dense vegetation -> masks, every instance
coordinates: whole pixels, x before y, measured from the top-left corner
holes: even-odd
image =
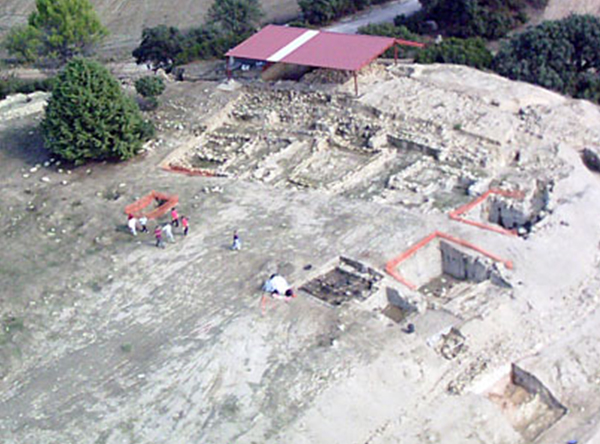
[[[158,98],[164,91],[166,87],[162,78],[155,76],[146,76],[135,81],[135,88],[138,94],[139,94],[144,98],[147,109],[155,109],[158,105]]]
[[[418,13],[409,17],[400,16],[396,18],[396,25],[404,25],[414,32],[426,32],[432,21],[443,30],[445,35],[463,38],[480,37],[487,39],[497,39],[503,37],[511,30],[527,21],[526,7],[544,8],[548,0],[421,0],[422,10]]]
[[[372,5],[384,3],[390,0],[299,0],[298,3],[305,21],[313,25],[323,25],[342,17],[364,9]]]
[[[480,38],[464,39],[450,38],[444,40],[442,43],[428,46],[424,49],[418,52],[415,58],[415,62],[420,63],[445,63],[460,64],[470,66],[481,69],[487,68],[491,65],[493,57],[490,51],[486,48],[485,41]]]
[[[81,54],[85,54],[108,33],[102,25],[89,0],[36,0],[36,9],[29,15],[27,25],[18,26],[11,29],[4,42],[8,52],[22,62],[31,62],[57,64],[62,64],[72,57]]]
[[[194,60],[210,59],[223,56],[225,52],[245,39],[255,31],[259,23],[262,14],[258,0],[217,0],[211,7],[208,13],[207,21],[203,26],[183,32],[174,27],[161,26],[143,29],[141,45],[132,52],[138,64],[147,63],[155,69],[162,68],[168,71],[174,66],[184,64]]]
[[[360,34],[381,36],[390,37],[418,42],[422,42],[423,40],[422,36],[412,32],[404,26],[397,26],[391,23],[384,23],[382,24],[372,24],[359,28],[358,33]],[[409,47],[399,47],[399,57],[414,57],[418,51],[418,49]],[[394,57],[394,50],[390,48],[383,56],[389,58]]]
[[[144,121],[138,108],[134,101],[123,94],[119,84],[103,66],[98,63],[81,58],[75,58],[69,62],[57,77],[46,110],[46,114],[42,124],[42,128],[46,147],[52,152],[69,161],[80,163],[93,159],[129,159],[139,152],[143,141],[153,134],[152,124]]]
[[[545,22],[514,37],[501,49],[494,59],[493,68],[500,74],[514,80],[523,80],[576,97],[600,101],[600,19],[587,15],[573,15],[562,20]]]
[[[7,77],[9,78],[0,79],[0,101],[9,95],[18,93],[27,94],[37,91],[51,91],[54,80],[53,78],[34,80],[22,79],[15,77]]]

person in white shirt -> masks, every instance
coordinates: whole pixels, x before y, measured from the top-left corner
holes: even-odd
[[[134,217],[130,217],[128,221],[128,227],[133,236],[137,236],[136,225],[137,227],[137,219]]]
[[[172,230],[172,228],[171,224],[165,224],[162,229],[166,237],[169,241],[169,242],[174,243],[175,241]]]
[[[263,291],[270,293],[273,296],[283,296],[287,298],[292,298],[296,297],[291,286],[288,283],[283,277],[277,274],[273,274],[263,285]]]
[[[141,228],[141,232],[144,233],[148,232],[147,224],[148,220],[146,216],[143,216],[139,218],[139,223]]]

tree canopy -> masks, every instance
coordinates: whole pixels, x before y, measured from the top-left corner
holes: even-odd
[[[44,60],[49,60],[63,63],[75,55],[84,54],[107,34],[107,31],[102,25],[89,0],[36,0],[36,8],[29,16],[27,25],[14,27],[9,33],[5,41],[8,52],[22,61],[30,62]]]
[[[258,0],[218,0],[213,3],[208,12],[208,24],[214,24],[219,26],[225,33],[236,34],[244,34],[255,31],[263,14]]]
[[[531,7],[540,8],[546,5],[547,0],[421,0],[422,10],[413,16],[409,17],[399,16],[396,21],[398,25],[405,25],[414,32],[421,32],[424,23],[428,21],[435,21],[443,30],[446,35],[463,38],[476,37],[482,37],[488,39],[495,39],[505,36],[510,30],[527,21],[526,8]]]
[[[494,59],[493,68],[500,74],[514,80],[522,80],[543,86],[573,96],[598,100],[600,93],[600,20],[590,15],[572,15],[562,20],[545,22],[514,37],[504,45]]]
[[[184,37],[178,28],[160,25],[153,28],[145,28],[142,33],[142,40],[140,44],[132,53],[136,60],[136,64],[148,63],[152,65],[154,69],[170,69],[178,55],[183,51],[184,41]]]
[[[96,62],[80,58],[75,58],[69,62],[57,77],[46,110],[46,114],[42,124],[42,128],[46,147],[52,152],[69,161],[80,163],[93,159],[130,159],[140,150],[143,141],[152,131],[151,125],[143,120],[139,109],[133,100],[124,95],[119,84],[103,66]]]
[[[491,65],[493,57],[490,51],[486,48],[484,39],[479,38],[465,39],[449,38],[438,44],[430,45],[418,52],[415,58],[415,62],[420,63],[445,63],[460,64],[470,66],[481,69],[487,68]]]
[[[194,60],[205,59],[220,57],[229,49],[247,38],[257,27],[262,14],[258,0],[215,0],[208,13],[207,23],[199,27],[182,32],[174,27],[159,26],[143,29],[141,45],[132,52],[138,64],[147,63],[155,69],[162,68],[169,71],[176,65],[184,64]]]
[[[299,0],[298,3],[305,21],[314,25],[320,25],[328,23],[343,16],[357,12],[375,4],[383,3],[389,0]]]

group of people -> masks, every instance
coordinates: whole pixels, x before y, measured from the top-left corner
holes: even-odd
[[[165,248],[163,236],[171,243],[175,242],[173,231],[173,228],[177,228],[181,226],[184,236],[187,236],[189,229],[189,219],[185,216],[180,217],[175,206],[171,211],[171,223],[157,224],[154,230],[154,234],[156,241],[156,247],[161,248]],[[143,233],[149,232],[147,225],[148,221],[147,217],[143,216],[139,218],[134,217],[134,215],[130,214],[128,216],[128,228],[133,236],[137,236],[138,230]]]
[[[165,248],[165,244],[163,236],[171,243],[175,242],[173,228],[178,228],[181,226],[183,235],[187,236],[189,229],[189,219],[185,216],[180,217],[175,206],[170,212],[171,220],[169,223],[157,224],[154,230],[154,234],[156,241],[156,247],[161,248]],[[291,287],[283,277],[277,274],[273,274],[263,285],[263,291],[270,293],[274,297],[280,296],[287,300],[296,297]],[[147,225],[149,220],[144,216],[137,218],[132,214],[128,214],[128,228],[133,236],[137,236],[138,230],[142,233],[149,232]],[[242,243],[236,229],[233,234],[233,240],[230,249],[234,251],[239,251],[242,247]]]

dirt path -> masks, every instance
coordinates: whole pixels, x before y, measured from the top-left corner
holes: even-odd
[[[399,15],[410,15],[420,10],[421,6],[418,0],[401,0],[392,2],[383,5],[371,8],[370,10],[342,20],[339,22],[325,28],[330,31],[344,33],[356,33],[359,28],[366,25],[371,24],[389,23],[393,22],[394,18]]]

